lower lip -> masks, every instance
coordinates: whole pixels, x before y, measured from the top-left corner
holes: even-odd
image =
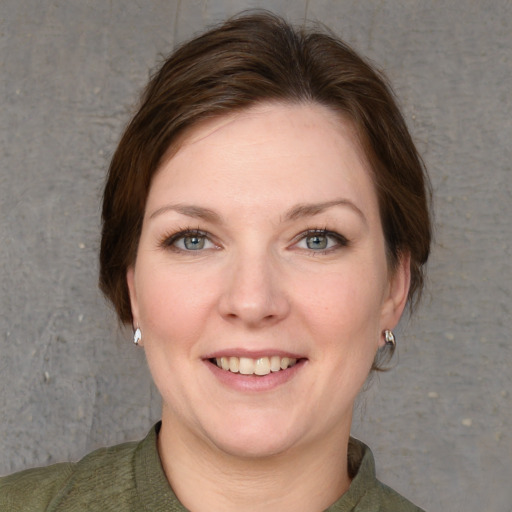
[[[295,365],[284,370],[273,372],[263,376],[251,375],[245,375],[238,373],[234,373],[220,368],[206,359],[205,363],[216,378],[224,385],[234,390],[245,392],[261,392],[273,390],[286,383],[296,376],[304,367],[306,360],[303,359],[298,361]]]

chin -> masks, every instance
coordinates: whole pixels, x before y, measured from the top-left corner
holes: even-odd
[[[205,432],[211,443],[219,450],[231,456],[252,459],[274,457],[289,451],[301,437],[297,431],[297,425],[292,429],[290,425],[277,421],[273,417],[273,421],[248,421],[242,419],[235,421],[209,432]]]
[[[217,449],[230,456],[242,459],[266,459],[279,456],[290,450],[293,445],[289,439],[271,439],[267,436],[262,436],[261,433],[254,435],[245,435],[235,436],[228,439],[222,438],[212,439]]]

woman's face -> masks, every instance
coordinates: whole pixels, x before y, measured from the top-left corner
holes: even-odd
[[[161,165],[150,187],[136,262],[127,275],[135,323],[141,327],[149,368],[163,399],[163,422],[185,437],[234,455],[253,456],[277,454],[297,447],[338,440],[349,434],[353,402],[368,374],[378,347],[383,344],[382,330],[395,327],[402,311],[408,290],[407,261],[390,275],[376,194],[369,170],[350,124],[320,105],[263,104],[252,109],[203,123],[188,134],[177,153]]]

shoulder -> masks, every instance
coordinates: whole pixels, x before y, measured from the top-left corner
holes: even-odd
[[[42,468],[31,469],[0,478],[0,511],[7,512],[29,511],[34,512],[65,510],[95,510],[93,505],[115,495],[124,495],[125,500],[130,498],[130,491],[134,486],[134,467],[133,460],[139,443],[133,442],[94,451],[75,464],[62,463]]]
[[[24,510],[39,511],[45,511],[52,498],[65,484],[67,480],[73,472],[73,464],[56,464],[43,468],[31,469],[0,478],[0,510],[7,512],[15,512]]]
[[[377,480],[376,480],[375,484],[366,494],[362,500],[361,504],[363,507],[360,511],[369,510],[377,512],[424,512],[422,510],[407,499],[389,487]]]
[[[349,444],[349,468],[351,468],[352,482],[347,492],[331,507],[325,512],[339,512],[349,510],[353,512],[424,512],[408,500],[389,487],[378,480],[376,476],[374,457],[369,447],[358,440],[351,438]]]

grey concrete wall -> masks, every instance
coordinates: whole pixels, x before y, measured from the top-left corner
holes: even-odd
[[[379,377],[361,398],[353,432],[373,446],[381,478],[430,511],[510,511],[512,507],[512,344],[512,91],[512,5],[510,1],[334,0],[231,1],[227,0],[0,0],[0,473],[77,457],[98,446],[142,436],[159,415],[159,399],[148,375],[142,353],[132,346],[128,334],[122,332],[96,288],[100,193],[109,158],[148,72],[175,43],[241,9],[254,6],[269,7],[299,22],[306,17],[321,20],[386,70],[394,84],[410,126],[430,170],[435,191],[437,230],[426,299],[415,317],[401,326],[398,364],[393,371]]]

